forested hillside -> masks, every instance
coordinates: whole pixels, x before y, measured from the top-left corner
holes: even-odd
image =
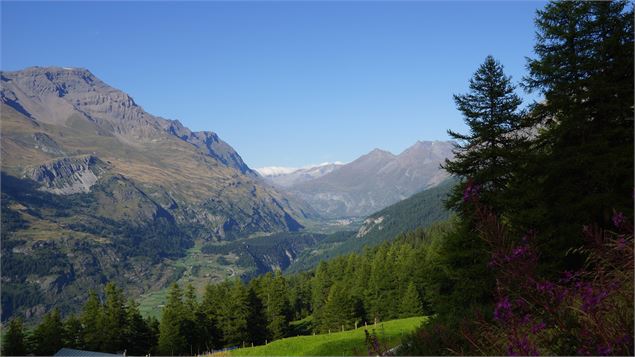
[[[609,2],[552,1],[535,14],[536,42],[524,78],[512,79],[494,56],[487,56],[469,80],[466,92],[453,95],[454,101],[465,122],[465,131],[447,131],[455,139],[454,156],[442,166],[455,179],[369,217],[360,231],[335,235],[276,235],[274,240],[235,241],[224,247],[204,246],[205,251],[223,254],[230,250],[241,252],[239,257],[275,271],[247,280],[236,279],[206,286],[202,295],[192,286],[171,285],[160,321],[141,316],[134,301],[126,301],[124,293],[114,283],[107,284],[103,298],[93,293],[79,315],[60,316],[58,309],[46,315],[42,323],[27,332],[19,318],[10,321],[4,337],[3,354],[51,354],[61,346],[108,352],[128,350],[130,354],[190,355],[219,348],[263,344],[289,336],[352,329],[362,324],[412,316],[429,316],[425,324],[401,341],[397,355],[634,355],[634,244],[633,240],[634,172],[634,35],[632,2],[618,0]],[[306,268],[320,261],[313,269],[284,276],[267,258],[289,254]],[[290,254],[301,245],[321,248],[313,257]],[[524,103],[519,89],[536,93],[544,98],[538,102]],[[426,228],[414,228],[444,218]],[[71,210],[72,202],[65,202],[63,208]],[[433,214],[421,215],[425,207]],[[326,260],[332,254],[348,253]],[[436,202],[422,207],[419,202]]]
[[[360,252],[366,247],[372,247],[394,239],[402,233],[429,226],[437,222],[448,219],[451,214],[450,210],[446,208],[444,203],[448,198],[449,193],[457,182],[454,178],[449,178],[437,186],[427,189],[371,215],[365,219],[362,225],[357,231],[345,232],[330,235],[313,248],[302,251],[294,262],[288,267],[287,272],[299,272],[314,268],[320,261],[355,252]]]
[[[19,320],[12,320],[6,335],[20,342],[12,342],[4,347],[7,354],[16,348],[42,355],[51,355],[62,346],[81,349],[115,352],[127,349],[129,354],[145,354],[180,355],[197,353],[231,346],[256,345],[300,333],[349,330],[367,323],[421,315],[431,311],[425,300],[429,280],[426,262],[452,223],[448,222],[402,235],[392,243],[387,242],[375,248],[337,258],[320,264],[315,271],[288,276],[284,276],[279,272],[266,274],[255,278],[246,283],[238,279],[219,284],[207,286],[203,295],[197,297],[193,286],[181,287],[175,284],[170,290],[160,323],[153,318],[142,318],[134,301],[126,301],[122,291],[113,284],[106,286],[103,302],[93,293],[79,314],[62,319],[58,310],[48,313],[42,322],[24,338],[24,328]],[[291,322],[299,320],[310,321],[300,332]]]

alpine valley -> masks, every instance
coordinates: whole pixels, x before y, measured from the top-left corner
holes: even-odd
[[[190,282],[200,290],[209,282],[219,282],[236,275],[246,278],[277,269],[313,267],[318,258],[353,251],[394,238],[399,231],[427,225],[449,217],[440,199],[424,197],[425,207],[417,207],[418,218],[409,221],[407,227],[396,223],[382,234],[381,219],[391,223],[389,216],[367,216],[427,188],[434,188],[448,177],[438,166],[451,154],[451,142],[418,142],[398,156],[378,149],[348,164],[339,163],[263,176],[246,165],[238,153],[214,132],[193,132],[178,122],[149,114],[127,94],[104,83],[87,70],[77,68],[35,67],[1,74],[2,232],[2,321],[17,313],[34,322],[55,306],[65,313],[76,311],[88,297],[90,289],[99,290],[108,280],[118,283],[131,296],[140,298],[142,311],[156,315],[164,302],[166,287],[175,282]],[[438,187],[446,194],[451,185],[447,183]],[[368,222],[379,222],[373,229]]]

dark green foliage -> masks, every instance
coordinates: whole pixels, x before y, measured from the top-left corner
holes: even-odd
[[[64,323],[65,336],[64,337],[64,346],[67,347],[77,349],[83,349],[85,344],[84,341],[84,328],[82,325],[81,319],[76,315],[72,315],[67,317]]]
[[[269,339],[279,339],[286,336],[289,330],[289,322],[291,318],[291,308],[289,300],[286,280],[282,276],[280,271],[276,271],[274,275],[270,274],[266,274],[263,278],[258,280],[260,287],[262,302],[263,300],[267,321],[267,328],[269,332]]]
[[[414,283],[411,281],[406,290],[402,295],[399,313],[402,318],[410,317],[415,316],[422,316],[423,312],[421,299]]]
[[[319,327],[322,332],[329,331],[337,331],[342,328],[349,329],[353,326],[355,315],[355,306],[351,297],[342,283],[334,283],[331,287],[323,309],[324,309]]]
[[[464,221],[458,221],[437,243],[425,263],[425,280],[427,288],[426,293],[426,299],[436,312],[453,320],[458,316],[463,316],[468,311],[491,305],[493,296],[492,294],[495,284],[491,271],[487,266],[490,256],[485,245],[477,233]]]
[[[33,347],[33,352],[37,355],[54,355],[63,345],[63,339],[66,334],[62,320],[58,309],[54,309],[44,316],[43,321],[33,330],[31,338],[31,343]]]
[[[88,299],[84,306],[80,316],[80,320],[83,326],[83,341],[86,349],[92,351],[99,351],[102,345],[103,337],[102,332],[104,328],[104,313],[101,304],[97,295],[94,291],[91,291]]]
[[[20,318],[10,320],[6,327],[6,331],[3,336],[2,345],[2,355],[7,356],[21,356],[26,355],[27,349],[26,350],[25,334],[23,324]]]
[[[182,292],[179,286],[175,282],[169,290],[167,302],[164,308],[160,325],[160,333],[158,341],[158,351],[163,355],[178,355],[189,350],[185,336],[184,331],[181,331],[181,325],[184,320],[185,308],[184,308]]]
[[[154,351],[157,344],[157,337],[158,331],[153,331],[153,322],[145,320],[139,312],[138,305],[134,300],[129,300],[126,306],[126,323],[123,329],[124,333],[123,334],[128,355],[137,356],[150,354]],[[158,321],[154,320],[154,322],[158,324]]]
[[[105,288],[105,302],[102,308],[102,323],[103,329],[101,333],[102,337],[101,351],[110,352],[114,352],[123,351],[126,347],[126,340],[124,330],[128,323],[126,311],[125,300],[122,290],[113,283],[108,283]]]
[[[592,242],[583,241],[583,228],[586,233],[619,228],[633,213],[633,4],[626,1],[595,2],[563,1],[550,3],[537,13],[535,57],[528,62],[529,75],[525,79],[524,88],[544,94],[545,100],[533,104],[517,123],[517,128],[532,127],[527,130],[497,137],[494,130],[497,125],[481,127],[472,118],[480,116],[486,102],[467,96],[455,98],[472,131],[471,135],[455,134],[456,138],[472,144],[464,146],[464,155],[458,155],[447,170],[463,178],[465,183],[456,190],[450,204],[459,208],[460,220],[453,231],[437,244],[426,268],[426,299],[437,312],[435,319],[410,339],[404,354],[484,354],[502,351],[500,344],[509,346],[507,353],[538,354],[535,328],[518,335],[518,328],[532,318],[526,314],[512,323],[504,312],[512,306],[522,306],[525,301],[504,297],[504,279],[510,279],[511,272],[526,285],[519,295],[536,288],[536,280],[545,279],[566,285],[562,277],[584,269],[590,250],[606,251],[599,240]],[[600,325],[588,322],[581,325],[560,319],[558,315],[579,311],[575,297],[560,311],[555,307],[574,294],[581,293],[590,303],[583,310],[601,303],[592,299],[587,292],[564,293],[557,296],[552,304],[543,295],[533,303],[543,307],[547,315],[539,317],[541,321],[557,320],[555,331],[559,341],[543,347],[566,354],[615,353],[617,347],[588,346],[592,335],[608,336]],[[507,140],[508,151],[481,151],[493,140]],[[624,340],[632,340],[632,322],[614,321],[616,330],[631,331]],[[617,267],[588,265],[601,275]],[[507,264],[506,275],[496,275],[495,265]],[[585,330],[585,340],[575,340],[580,329]],[[498,161],[479,161],[482,153]],[[492,331],[503,331],[504,342],[497,338]],[[601,289],[603,296],[620,284]],[[589,286],[595,281],[581,281],[575,286]],[[471,90],[479,89],[474,78],[470,83]],[[505,83],[502,73],[491,76]],[[521,288],[507,281],[508,290]],[[514,124],[506,123],[501,129],[514,129]],[[536,247],[537,252],[527,253],[530,245]],[[632,260],[629,267],[622,269],[632,274]],[[499,300],[494,310],[494,296]]]
[[[633,210],[632,192],[633,186],[633,7],[626,1],[605,2],[552,2],[539,12],[536,21],[537,30],[536,57],[528,61],[529,74],[525,79],[526,88],[543,94],[547,100],[533,105],[531,119],[545,128],[527,150],[526,164],[513,186],[515,200],[510,202],[509,215],[515,227],[535,229],[539,233],[538,238],[545,248],[541,258],[550,266],[578,267],[583,260],[564,256],[565,251],[581,246],[581,226],[595,223],[603,227],[610,226],[613,209],[632,216]]]
[[[469,134],[461,134],[448,129],[449,136],[459,141],[454,150],[455,155],[452,160],[446,159],[444,166],[445,170],[454,176],[471,180],[471,184],[478,186],[480,200],[495,208],[500,208],[499,196],[505,190],[513,168],[516,148],[519,140],[515,132],[521,128],[521,117],[517,111],[522,101],[514,92],[515,87],[511,84],[511,78],[504,74],[502,65],[489,55],[470,80],[469,93],[461,95],[454,95],[455,102],[469,128]],[[468,183],[464,181],[453,189],[448,205],[457,210],[461,209],[465,189]]]
[[[224,339],[225,344],[229,346],[238,346],[245,342],[246,343],[251,342],[251,337],[249,333],[249,327],[250,319],[253,315],[252,305],[250,306],[249,292],[246,286],[239,281],[233,283],[228,295],[227,309],[224,313],[223,323]]]

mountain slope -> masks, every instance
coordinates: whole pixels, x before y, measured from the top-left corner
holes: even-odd
[[[109,280],[116,280],[134,292],[166,284],[172,277],[161,263],[162,259],[178,258],[196,240],[214,241],[235,239],[261,233],[297,231],[311,212],[310,208],[294,201],[261,180],[229,145],[212,132],[192,132],[178,122],[154,116],[146,112],[127,94],[109,86],[84,69],[36,68],[0,73],[2,88],[0,92],[2,175],[2,247],[3,321],[16,311],[35,318],[54,305],[73,310],[76,301],[86,297],[87,290]],[[43,269],[39,264],[43,259],[51,269]]]
[[[301,253],[289,268],[287,272],[296,272],[310,269],[317,265],[320,261],[353,252],[357,252],[367,247],[372,247],[387,241],[394,240],[402,233],[429,226],[434,223],[448,219],[452,213],[445,208],[444,202],[450,192],[457,182],[455,178],[450,177],[437,186],[423,191],[373,214],[367,217],[361,227],[356,231],[352,231],[346,235],[342,233],[332,235],[324,238],[320,244]]]
[[[440,168],[440,164],[447,158],[452,156],[453,143],[440,141],[426,142],[420,141],[398,155],[376,149],[352,162],[339,167],[331,172],[314,179],[291,185],[288,190],[309,203],[323,215],[331,218],[352,217],[360,217],[365,216],[406,198],[415,193],[438,184],[446,178],[447,174]]]

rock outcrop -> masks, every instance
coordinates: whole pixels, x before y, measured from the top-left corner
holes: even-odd
[[[52,193],[64,195],[89,192],[92,186],[96,184],[100,177],[107,169],[107,165],[96,157],[91,155],[83,155],[75,157],[67,157],[42,164],[33,168],[27,169],[24,176],[40,184],[40,189]]]

